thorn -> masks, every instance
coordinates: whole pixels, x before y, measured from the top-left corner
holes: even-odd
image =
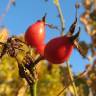
[[[76,14],[75,16],[75,20],[71,26],[67,35],[72,36],[75,30],[76,24],[77,24],[78,16],[78,11],[77,13],[79,6],[80,8],[80,4],[77,2],[75,5],[76,11],[75,15]]]
[[[81,28],[79,26],[79,29],[77,33],[73,36],[70,37],[70,39],[73,43],[77,38],[78,40],[78,38],[80,34]]]
[[[74,33],[77,22],[77,16],[76,18],[72,25],[71,26],[67,35],[72,36],[73,32]]]
[[[43,20],[45,22],[47,14],[46,12],[45,14],[42,18],[42,22]]]

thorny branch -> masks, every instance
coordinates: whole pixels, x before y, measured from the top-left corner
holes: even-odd
[[[17,58],[15,57],[17,61],[19,70],[19,73],[22,78],[26,78],[25,79],[29,85],[30,86],[30,90],[31,96],[36,96],[36,88],[38,79],[38,75],[35,67],[37,63],[41,61],[42,59],[40,56],[37,60],[33,61],[33,59],[29,54],[25,54],[27,55],[25,56],[23,61],[20,63],[19,62]]]
[[[41,60],[45,59],[44,58],[40,56],[35,60],[33,59],[30,52],[25,52],[25,55],[22,61],[20,62],[18,58],[17,57],[17,56],[20,51],[24,51],[22,48],[23,44],[27,45],[26,44],[26,43],[21,40],[20,40],[14,36],[10,37],[9,37],[5,43],[0,42],[1,47],[2,45],[1,55],[0,53],[0,58],[1,58],[6,54],[7,54],[12,57],[16,59],[18,65],[19,73],[20,77],[25,79],[29,85],[30,87],[30,91],[32,96],[36,96],[36,88],[38,77],[38,75],[36,69],[36,64],[38,64]]]

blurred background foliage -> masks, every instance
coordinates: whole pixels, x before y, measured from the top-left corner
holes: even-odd
[[[82,0],[81,4],[84,6],[85,10],[82,14],[80,18],[81,22],[84,24],[86,32],[87,32],[92,40],[92,41],[89,45],[88,42],[82,41],[81,40],[80,44],[85,51],[86,57],[89,50],[91,54],[89,57],[89,64],[86,65],[86,69],[84,69],[89,71],[77,80],[75,80],[75,83],[77,87],[78,92],[78,96],[96,96],[96,0]],[[70,83],[70,79],[68,74],[68,70],[66,66],[60,66],[53,64],[51,64],[45,61],[41,61],[36,67],[36,69],[38,73],[38,79],[39,77],[37,92],[38,96],[57,96],[58,93],[65,87]],[[5,54],[0,61],[0,96],[30,96],[29,86],[28,85],[26,81],[20,77],[18,71],[18,67],[17,63],[15,59]],[[6,42],[7,39],[9,35],[8,31],[6,27],[1,27],[0,30],[0,42]],[[71,96],[74,96],[74,92],[71,85],[69,87],[64,90],[64,92],[59,96],[68,96],[66,95],[71,94]],[[24,57],[24,52],[19,52],[18,57],[21,61]],[[32,57],[35,58],[39,54],[32,49],[31,48],[32,53]],[[18,38],[24,41],[24,39],[23,35],[19,36],[18,37]],[[78,73],[78,75],[75,75],[74,73],[74,78],[78,78],[78,76],[82,73]],[[27,46],[23,46],[23,49],[27,51],[28,50]],[[91,65],[90,63],[91,58],[93,61],[93,63]],[[0,48],[0,52],[2,49],[3,48]],[[45,1],[48,2],[48,0]],[[91,69],[90,67],[91,66]]]

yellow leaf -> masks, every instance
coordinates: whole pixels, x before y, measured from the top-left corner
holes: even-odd
[[[59,4],[59,0],[54,0],[54,3],[57,7]]]
[[[0,28],[0,42],[6,42],[7,38],[8,40],[8,34],[9,36],[7,28],[3,27],[4,28]]]

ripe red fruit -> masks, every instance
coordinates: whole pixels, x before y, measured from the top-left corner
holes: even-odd
[[[41,45],[36,47],[36,51],[42,56],[44,56],[44,52],[45,44],[43,44]]]
[[[55,38],[48,42],[48,43],[45,48],[44,55],[45,58],[52,63],[53,63],[57,64],[62,63],[68,59],[72,52],[73,46],[73,42],[72,44],[69,40],[69,37],[65,36],[61,36],[63,37],[59,37]]]
[[[75,39],[76,41],[76,39],[79,34],[78,32],[75,36],[67,37],[69,36],[63,36],[55,38],[49,41],[46,45],[44,51],[44,55],[45,59],[46,59],[52,63],[57,64],[63,63],[63,62],[67,61],[71,54],[74,47],[74,43],[73,43]]]
[[[45,17],[44,15],[43,19],[36,22],[30,26],[29,27],[25,33],[25,40],[29,46],[30,44],[32,48],[33,47],[34,47],[44,44],[45,34]]]

